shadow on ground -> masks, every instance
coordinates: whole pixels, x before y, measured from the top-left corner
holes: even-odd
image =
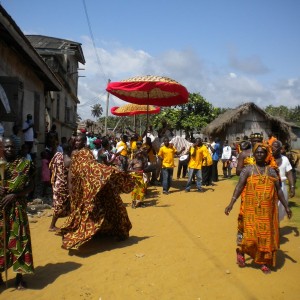
[[[24,280],[27,284],[28,288],[32,290],[42,290],[48,285],[54,282],[59,276],[75,270],[79,268],[81,264],[73,262],[64,262],[62,263],[50,263],[44,266],[38,266],[35,270],[33,275],[24,275]],[[9,288],[14,287],[15,283],[15,279],[10,279],[7,283]],[[2,290],[6,287],[4,286],[0,288]]]
[[[91,240],[83,245],[77,250],[73,249],[69,250],[69,255],[72,256],[74,255],[80,257],[88,257],[95,254],[119,248],[124,248],[138,243],[145,239],[147,239],[151,237],[149,236],[139,237],[135,236],[131,236],[127,239],[123,241],[116,241],[113,237],[95,236]]]

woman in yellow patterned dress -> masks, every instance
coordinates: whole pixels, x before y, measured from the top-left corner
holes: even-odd
[[[131,193],[132,203],[132,208],[140,207],[145,197],[147,187],[147,183],[145,180],[145,176],[144,171],[147,165],[147,157],[145,157],[146,153],[142,150],[140,150],[135,153],[135,156],[129,165],[129,170],[131,171],[131,175],[135,180],[135,186]]]
[[[243,230],[240,244],[236,251],[237,253],[237,262],[240,267],[245,267],[245,262],[244,253],[252,257],[255,263],[261,265],[261,269],[265,274],[270,273],[270,267],[275,266],[276,260],[276,252],[279,247],[278,205],[277,204],[278,198],[283,205],[289,218],[291,218],[292,214],[284,199],[284,196],[280,186],[280,182],[275,169],[267,165],[266,161],[269,151],[268,146],[261,143],[256,143],[253,149],[254,156],[256,163],[243,168],[239,181],[235,189],[230,204],[224,209],[227,216],[245,187],[245,195],[243,203]]]

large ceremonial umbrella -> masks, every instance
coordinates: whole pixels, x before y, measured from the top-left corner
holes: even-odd
[[[108,92],[123,100],[127,102],[143,105],[172,106],[173,105],[183,104],[188,102],[188,92],[186,88],[182,85],[176,81],[170,78],[161,76],[155,76],[147,75],[145,76],[138,76],[127,79],[117,82],[109,82],[106,89]],[[148,126],[148,114],[147,116],[147,120],[146,129]]]
[[[122,116],[134,116],[134,127],[136,127],[135,117],[136,115],[145,114],[155,114],[160,112],[160,107],[158,107],[151,105],[141,105],[129,103],[118,108],[117,106],[111,108],[111,112],[113,115]]]
[[[134,77],[124,80],[117,82],[112,82],[108,83],[106,90],[110,93],[121,99],[131,103],[142,104],[146,105],[169,106],[187,103],[188,101],[188,92],[186,88],[182,85],[176,81],[172,79],[167,77],[157,76],[152,76],[149,75],[145,76],[140,76]]]
[[[160,107],[158,107],[151,105],[150,106],[146,105],[141,105],[129,103],[120,107],[118,107],[116,106],[111,108],[111,112],[113,115],[122,116],[132,116],[142,114],[152,114],[159,113],[160,111]]]

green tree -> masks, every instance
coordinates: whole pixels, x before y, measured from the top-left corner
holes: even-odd
[[[91,114],[93,117],[100,118],[103,112],[103,108],[102,108],[101,104],[96,104],[92,106],[91,107]]]
[[[295,123],[296,124],[300,125],[300,106],[296,106],[293,108],[289,108],[285,106],[282,105],[277,107],[270,105],[265,108],[265,110],[266,112],[275,117],[279,117],[286,121]]]
[[[162,120],[166,120],[169,124],[171,128],[178,130],[184,130],[187,137],[192,135],[198,132],[204,127],[217,117],[220,113],[224,112],[226,109],[215,108],[203,97],[198,93],[190,93],[189,96],[189,102],[186,104],[180,105],[170,108],[170,107],[162,109],[160,114],[153,118],[153,124],[157,129],[161,124]]]
[[[288,120],[289,118],[290,111],[288,107],[282,105],[278,107],[272,106],[274,105],[270,105],[265,108],[265,110],[266,112],[273,116],[283,118],[281,119]]]
[[[300,106],[298,105],[299,106],[295,106],[295,108],[292,108],[290,112],[290,121],[295,123],[300,126]]]

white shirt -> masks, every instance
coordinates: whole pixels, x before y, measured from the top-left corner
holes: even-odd
[[[230,146],[225,146],[224,145],[222,154],[221,159],[230,159],[231,157],[231,151],[232,153],[231,148]]]
[[[288,172],[293,169],[292,168],[292,167],[287,157],[282,155],[281,158],[282,158],[282,162],[280,166],[278,166],[280,173],[280,177],[282,181],[287,179],[286,174]]]
[[[214,149],[215,142],[211,143],[208,142],[207,145],[208,150],[211,156],[213,155],[213,152],[209,146],[210,146]]]
[[[33,127],[32,127],[27,130],[28,131],[23,132],[24,136],[24,141],[26,141],[33,142],[34,140],[34,134]],[[32,123],[32,121],[28,121],[30,122],[28,123],[27,119],[23,124],[22,130],[24,130],[28,128]]]
[[[92,150],[93,155],[96,160],[98,160],[98,153],[100,149],[96,149],[96,148]]]

